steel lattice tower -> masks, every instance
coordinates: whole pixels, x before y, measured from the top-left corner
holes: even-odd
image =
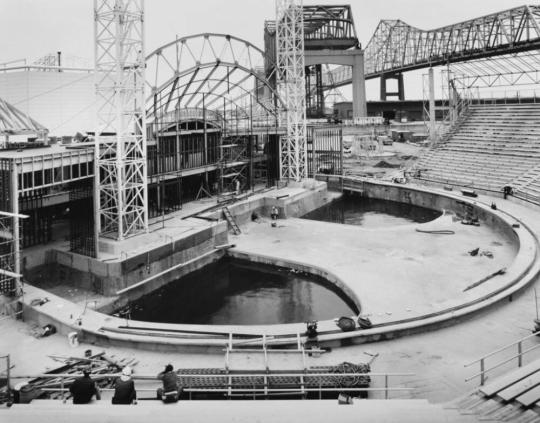
[[[145,68],[144,41],[144,0],[94,0],[95,30],[96,119],[95,150],[95,209],[96,243],[100,233],[120,240],[148,228],[147,206],[146,129],[144,101]]]
[[[280,147],[280,177],[299,181],[307,176],[306,125],[305,87],[304,50],[304,32],[302,0],[276,0],[276,43],[277,85],[279,94],[286,106],[285,115],[287,130],[287,135],[281,138]]]

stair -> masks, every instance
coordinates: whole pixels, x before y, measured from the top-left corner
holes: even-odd
[[[227,221],[231,227],[233,231],[234,234],[237,235],[241,234],[241,231],[230,211],[227,207],[223,207],[223,213]]]
[[[455,410],[460,414],[470,416],[484,422],[540,423],[540,416],[536,405],[540,403],[540,360],[536,360],[499,377],[471,394],[465,396],[445,405],[445,408]]]

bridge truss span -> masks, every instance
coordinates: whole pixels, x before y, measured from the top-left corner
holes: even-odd
[[[458,62],[535,49],[540,46],[540,6],[522,6],[463,22],[428,31],[418,29],[399,20],[382,20],[365,50],[365,66],[366,76],[375,76],[391,72],[398,72],[453,62]]]
[[[400,20],[381,20],[364,51],[365,78],[370,79],[422,68],[476,60],[540,49],[540,6],[521,6],[481,17],[431,30],[423,30],[410,25]],[[323,83],[327,83],[331,80],[334,88],[351,83],[351,71],[349,67],[340,67],[332,71],[332,78],[325,74]]]

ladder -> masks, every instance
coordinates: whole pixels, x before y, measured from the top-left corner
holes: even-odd
[[[234,235],[238,235],[242,232],[241,231],[239,227],[235,221],[228,207],[223,207],[223,213],[227,221],[232,228]]]

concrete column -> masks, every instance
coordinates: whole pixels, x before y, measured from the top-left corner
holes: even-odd
[[[435,105],[435,93],[434,72],[431,66],[428,71],[428,75],[429,81],[428,79],[429,97],[429,116],[430,126],[429,124],[430,132],[430,140],[435,141],[436,124]]]
[[[398,94],[397,94],[400,101],[404,101],[405,100],[404,89],[404,78],[403,73],[399,73],[397,76],[398,86]]]
[[[367,115],[366,95],[365,88],[364,61],[364,54],[362,50],[358,50],[357,54],[355,54],[352,69],[353,106],[353,117],[366,117]]]

